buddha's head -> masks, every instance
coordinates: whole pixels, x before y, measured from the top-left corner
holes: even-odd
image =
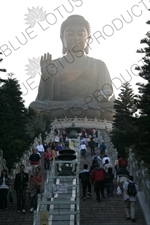
[[[85,20],[83,16],[77,15],[74,15],[70,16],[62,23],[61,28],[61,32],[60,36],[62,41],[63,47],[63,54],[64,54],[68,51],[75,52],[81,50],[88,54],[88,43],[90,39],[90,36],[91,32],[89,23]]]

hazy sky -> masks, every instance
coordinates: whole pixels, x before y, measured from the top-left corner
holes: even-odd
[[[19,81],[23,92],[23,98],[27,107],[35,99],[37,94],[40,77],[36,69],[39,69],[38,57],[48,52],[52,54],[53,59],[55,59],[62,56],[62,46],[60,38],[60,27],[62,22],[70,15],[77,14],[84,16],[90,23],[93,42],[90,44],[90,48],[89,56],[100,59],[106,63],[114,85],[114,89],[116,97],[120,91],[121,83],[129,80],[136,93],[137,89],[136,83],[143,80],[138,76],[138,72],[134,70],[136,64],[141,65],[142,54],[135,53],[137,49],[144,47],[139,41],[144,38],[149,28],[146,22],[149,18],[149,0],[129,0],[48,0],[26,0],[22,1],[18,0],[0,0],[0,28],[1,32],[0,39],[0,51],[4,51],[3,59],[4,59],[0,66],[0,68],[6,68],[8,73],[12,72]],[[0,73],[1,77],[6,77],[6,74]],[[31,69],[31,73],[25,69]],[[34,64],[36,68],[32,68]]]

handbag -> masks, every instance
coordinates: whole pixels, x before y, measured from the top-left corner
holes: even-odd
[[[117,188],[117,195],[121,195],[122,193],[122,191],[119,185]]]
[[[9,192],[9,201],[12,205],[13,202],[13,199],[12,194],[13,193]]]

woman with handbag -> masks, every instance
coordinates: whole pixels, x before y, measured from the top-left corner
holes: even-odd
[[[30,180],[30,212],[34,212],[32,211],[36,210],[37,206],[37,202],[38,194],[40,194],[40,190],[42,182],[43,182],[43,178],[41,174],[40,173],[40,169],[41,168],[37,167],[35,169],[35,174],[33,175],[31,175]]]
[[[1,173],[0,180],[0,211],[6,210],[8,209],[7,202],[8,193],[11,192],[12,192],[11,189],[11,180],[8,176],[7,172],[4,168]]]

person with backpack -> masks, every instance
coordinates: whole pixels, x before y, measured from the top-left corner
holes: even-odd
[[[126,168],[122,167],[122,169],[121,167],[117,173],[117,184],[121,189],[123,192],[123,186],[124,182],[128,181],[129,177],[129,172]]]
[[[102,163],[104,167],[105,166],[105,162],[107,159],[109,163],[110,161],[110,159],[107,154],[105,154],[102,159]]]
[[[100,145],[100,154],[102,158],[105,154],[106,146],[103,141]]]
[[[126,168],[127,166],[127,161],[120,156],[118,156],[118,163],[120,168]]]
[[[100,156],[99,156],[95,154],[92,158],[92,162],[94,160],[98,162],[96,163],[100,163],[101,159]]]
[[[91,184],[90,177],[90,173],[88,169],[88,165],[86,164],[84,164],[83,169],[79,174],[79,179],[81,180],[82,186],[83,195],[82,198],[84,201],[86,198],[86,191],[88,187],[88,193],[87,193],[90,197],[91,195]]]
[[[135,205],[137,200],[136,197],[138,189],[136,184],[133,181],[133,176],[131,175],[129,175],[129,177],[128,181],[125,182],[123,186],[124,192],[123,198],[124,202],[126,217],[127,220],[130,220],[130,218],[132,222],[136,222],[135,215]]]
[[[112,168],[112,172],[114,175],[115,170],[114,172],[114,168],[113,164],[110,163],[108,159],[105,160],[104,169],[106,172],[107,173],[109,168]]]
[[[109,167],[105,175],[105,185],[107,193],[107,197],[113,197],[113,192],[114,186],[113,182],[114,176],[113,171],[111,167]]]
[[[89,141],[89,145],[91,149],[91,155],[95,155],[95,144],[94,137],[92,137],[90,143]]]

